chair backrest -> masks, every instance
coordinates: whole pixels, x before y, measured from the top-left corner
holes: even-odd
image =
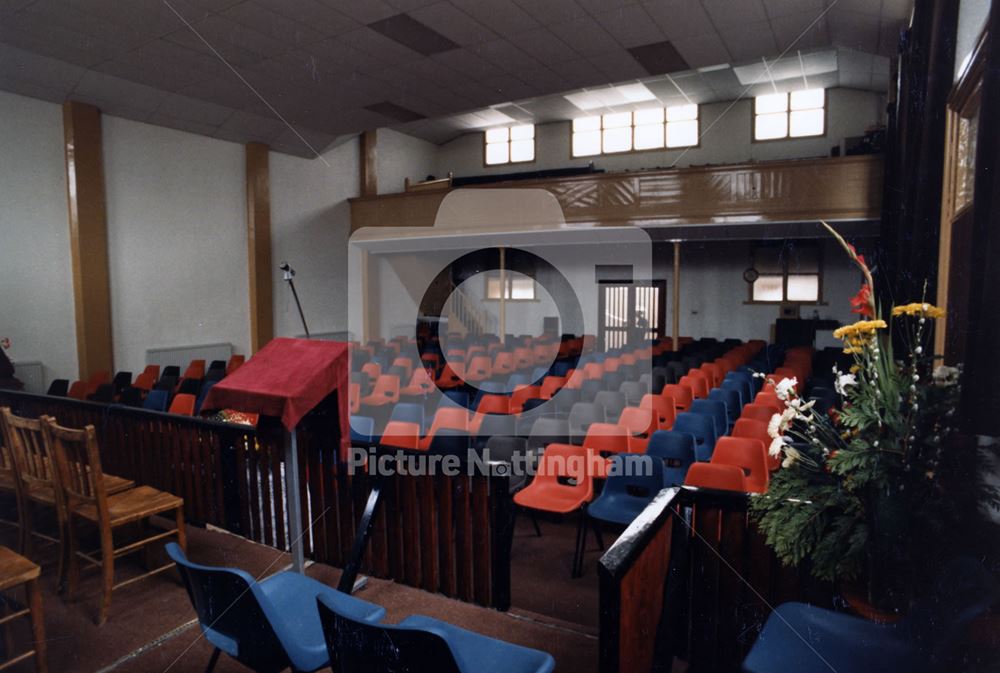
[[[429,447],[429,453],[445,455],[454,455],[464,459],[467,455],[468,450],[472,447],[472,438],[468,431],[448,428],[443,428],[436,432],[430,442]]]
[[[739,402],[739,410],[742,411],[742,406],[750,402],[752,395],[752,388],[750,383],[744,380],[736,378],[730,378],[728,374],[721,384],[720,388],[724,390],[731,390],[737,394]]]
[[[650,435],[658,429],[658,418],[653,410],[636,407],[626,407],[619,418],[618,425],[624,428],[628,434],[629,452],[640,453],[644,452]]]
[[[754,404],[768,406],[772,408],[777,413],[781,413],[785,406],[775,393],[762,391],[758,393],[754,399]]]
[[[58,473],[56,480],[65,498],[65,505],[71,511],[79,505],[94,505],[101,522],[109,522],[108,508],[99,449],[94,426],[89,424],[82,429],[67,428],[59,425],[51,417],[42,417],[41,421],[43,433],[48,453],[53,457]]]
[[[476,439],[475,444],[477,448],[482,448],[490,437],[497,436],[510,436],[515,434],[516,428],[516,421],[515,417],[511,415],[491,414],[482,415],[476,430]]]
[[[47,390],[47,395],[65,397],[68,395],[69,383],[68,379],[55,379],[50,384]]]
[[[640,408],[650,410],[657,415],[657,425],[659,429],[669,429],[672,427],[676,417],[676,409],[672,398],[654,394],[645,394],[640,403]]]
[[[712,464],[733,465],[742,469],[745,476],[745,487],[747,491],[752,492],[762,493],[767,491],[769,482],[769,471],[765,457],[766,449],[764,444],[760,440],[747,438],[723,437],[717,441],[712,458]]]
[[[139,407],[143,404],[142,389],[134,386],[128,386],[122,390],[119,400],[120,403],[127,406],[135,407]]]
[[[571,489],[581,498],[589,501],[593,493],[593,472],[592,468],[594,461],[603,460],[595,457],[592,451],[583,447],[567,444],[554,443],[548,445],[540,459],[532,486],[555,483],[566,489]],[[561,479],[572,479],[575,483],[567,485],[559,483]]]
[[[738,418],[741,409],[739,392],[730,388],[715,388],[710,391],[708,399],[712,401],[720,402],[725,405],[727,424],[730,425]]]
[[[404,421],[418,424],[420,428],[424,428],[425,418],[425,410],[423,404],[411,403],[397,403],[393,408],[388,420]]]
[[[707,488],[745,492],[745,479],[743,471],[738,467],[730,465],[724,465],[702,462],[696,462],[689,469],[685,481],[685,485]]]
[[[678,385],[687,387],[691,389],[693,398],[698,399],[702,399],[707,397],[709,390],[708,380],[703,374],[700,376],[694,374],[697,370],[692,370],[689,374],[684,376],[679,380]]]
[[[532,426],[528,439],[528,449],[536,450],[553,443],[567,444],[570,440],[569,422],[563,419],[543,417],[536,420]]]
[[[232,355],[227,364],[226,369],[227,375],[230,374],[241,366],[245,361],[245,355]]]
[[[203,631],[213,640],[216,635],[235,644],[234,651],[228,653],[251,669],[277,671],[288,667],[291,662],[268,616],[270,605],[263,606],[260,600],[267,601],[255,579],[243,570],[203,566],[189,561],[176,543],[170,542],[166,547],[167,553],[176,564]]]
[[[132,372],[128,371],[121,371],[116,373],[111,383],[116,393],[128,386],[132,384]]]
[[[0,459],[3,464],[2,470],[12,474],[17,473],[19,482],[29,491],[37,487],[53,487],[58,498],[58,488],[55,488],[58,476],[50,446],[44,438],[43,424],[47,417],[32,419],[15,416],[8,407],[0,407],[4,437],[5,449]]]
[[[482,355],[478,355],[473,357],[469,360],[469,364],[466,370],[466,379],[472,381],[481,381],[492,376],[492,364],[489,356]]]
[[[660,430],[652,434],[646,450],[647,455],[655,456],[663,462],[664,468],[664,478],[666,486],[683,484],[688,470],[696,462],[695,443],[694,437],[689,433]]]
[[[720,437],[727,433],[728,427],[728,420],[727,411],[724,403],[705,399],[697,399],[692,402],[690,413],[695,413],[705,415],[711,417],[713,421],[715,430],[715,436]]]
[[[417,423],[405,421],[391,420],[385,426],[381,436],[380,443],[386,446],[416,450],[419,446],[421,428]]]
[[[418,673],[422,672],[449,673],[463,672],[442,632],[402,626],[369,623],[354,619],[340,611],[321,595],[318,599],[319,616],[331,661],[335,663],[336,673]]]
[[[351,415],[349,431],[352,446],[368,447],[373,444],[373,439],[375,424],[373,418],[364,416]]]
[[[676,384],[666,384],[662,390],[661,395],[672,398],[677,411],[687,411],[693,399],[693,395],[690,388]]]
[[[437,432],[444,429],[449,429],[467,431],[469,426],[469,417],[468,412],[465,408],[451,407],[439,407],[435,413],[433,420],[427,434],[428,436],[432,436]]]
[[[160,411],[162,412],[167,410],[169,402],[169,393],[165,390],[152,390],[147,395],[143,403],[143,408],[149,410]]]
[[[678,415],[672,430],[679,432],[685,432],[690,434],[695,438],[696,455],[697,461],[710,461],[716,440],[715,423],[711,417],[690,412],[683,412]]]
[[[66,395],[70,398],[80,400],[85,400],[87,393],[87,385],[85,381],[79,380],[75,380],[70,386]]]
[[[602,492],[602,497],[625,497],[651,501],[664,486],[664,474],[657,460],[652,456],[640,454],[622,454],[613,456],[606,483]]]
[[[750,418],[739,418],[734,425],[730,436],[758,440],[763,444],[766,450],[771,445],[772,441],[768,431],[768,423]],[[771,472],[781,467],[782,456],[771,456],[765,449],[765,456],[768,468]]]
[[[576,403],[585,401],[589,402],[589,400],[584,400],[580,389],[564,388],[557,392],[552,399],[556,411],[560,413],[568,414]]]
[[[203,359],[195,359],[190,362],[183,375],[183,378],[200,379],[204,378],[206,367],[206,361]]]
[[[504,395],[490,393],[482,395],[478,403],[477,412],[481,414],[506,414],[510,413],[510,398]]]
[[[594,399],[594,404],[604,408],[605,419],[609,422],[616,422],[624,408],[627,406],[625,395],[620,392],[614,391],[604,390],[597,393]]]
[[[581,443],[586,434],[588,428],[592,423],[599,422],[605,422],[605,416],[604,409],[596,404],[585,402],[579,402],[574,404],[570,410],[568,418],[568,422],[570,438],[573,443]]]
[[[625,396],[627,405],[638,405],[642,398],[647,393],[647,387],[643,382],[629,381],[624,381],[619,387],[619,392]]]
[[[543,398],[548,399],[555,395],[566,383],[565,377],[559,376],[546,376],[542,381],[540,391]]]
[[[87,397],[92,401],[108,403],[113,402],[114,396],[114,390],[113,385],[109,383],[99,384],[94,391]]]
[[[202,384],[202,378],[183,378],[177,390],[177,394],[184,394],[197,395],[201,388]]]
[[[176,395],[171,402],[168,411],[169,413],[190,416],[194,415],[196,399],[194,395],[185,393]]]
[[[583,441],[583,447],[602,453],[623,453],[629,451],[628,438],[628,431],[622,426],[615,424],[598,422],[590,425]]]
[[[766,405],[753,403],[744,406],[741,413],[741,418],[748,418],[768,423],[775,414],[777,413],[773,407]]]
[[[489,460],[494,461],[499,461],[510,462],[518,455],[524,455],[527,450],[527,441],[525,438],[506,435],[495,435],[488,438],[485,444],[484,448],[489,451]]]

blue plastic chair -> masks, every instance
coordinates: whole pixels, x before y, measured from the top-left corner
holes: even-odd
[[[394,421],[417,423],[423,433],[426,430],[425,415],[425,410],[423,404],[411,403],[397,403],[393,408],[389,420]]]
[[[319,617],[330,653],[338,673],[550,673],[554,668],[554,659],[547,653],[487,637],[426,616],[412,615],[396,625],[376,624],[359,619],[341,609],[340,605],[322,596],[318,598]]]
[[[715,401],[708,399],[697,399],[692,401],[689,412],[709,416],[713,420],[716,438],[723,436],[728,432],[728,418],[726,406],[723,402]]]
[[[660,459],[663,463],[663,478],[665,487],[683,485],[689,467],[696,461],[695,446],[695,440],[692,434],[670,430],[660,430],[653,433],[647,446],[646,454]]]
[[[514,373],[509,376],[504,387],[505,391],[510,392],[514,391],[518,385],[528,385],[531,381],[527,374]]]
[[[367,447],[374,445],[378,443],[378,439],[375,434],[375,422],[373,418],[365,416],[350,415],[350,441],[352,446]]]
[[[683,412],[678,414],[672,429],[675,432],[684,432],[693,436],[695,443],[695,456],[698,461],[710,461],[714,448],[716,440],[714,419],[705,415],[688,412]]]
[[[712,401],[720,402],[724,404],[727,417],[727,433],[739,417],[742,410],[740,395],[738,391],[732,388],[721,387],[710,390],[708,399]]]
[[[739,411],[741,414],[743,405],[750,403],[752,395],[752,387],[749,382],[736,378],[729,378],[728,373],[721,385],[722,390],[731,390],[737,393],[739,401]]]
[[[795,671],[799,673],[827,673],[831,670],[865,673],[881,673],[885,671],[903,671],[919,673],[931,670],[961,670],[954,648],[968,624],[997,602],[1000,592],[996,581],[975,558],[961,557],[948,563],[941,572],[932,595],[914,606],[906,618],[894,624],[880,625],[867,620],[801,603],[792,602],[780,605],[769,617],[743,664],[745,673],[776,673],[780,671]]]
[[[165,390],[154,390],[149,392],[143,403],[143,408],[149,410],[166,412],[169,402],[169,392]]]
[[[236,569],[204,566],[189,561],[177,543],[169,543],[166,547],[168,555],[176,563],[206,639],[215,647],[206,672],[213,670],[222,651],[255,671],[276,672],[290,667],[295,671],[314,671],[330,666],[330,658],[315,601],[320,597],[343,613],[360,622],[378,622],[385,614],[385,610],[378,606],[349,596],[304,575],[291,572],[281,572],[259,582],[246,572]]]
[[[588,515],[594,519],[624,525],[630,524],[648,505],[663,487],[663,470],[653,456],[637,454],[620,454],[613,457],[607,480],[600,495],[587,509]]]
[[[472,445],[472,438],[469,433],[461,430],[446,428],[437,431],[431,441],[429,448],[430,454],[450,455],[454,455],[459,457],[464,460],[468,455],[468,451]]]
[[[469,409],[469,394],[463,391],[446,390],[438,402],[437,408],[449,407],[455,407]]]
[[[203,383],[200,391],[196,399],[195,410],[195,415],[199,414],[204,401],[210,390],[219,380],[206,379]]]
[[[571,367],[569,361],[559,361],[554,363],[553,363],[549,370],[553,376],[561,377],[565,377]]]

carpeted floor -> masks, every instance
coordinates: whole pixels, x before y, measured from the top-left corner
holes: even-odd
[[[581,580],[570,580],[569,571],[575,528],[542,522],[544,538],[535,538],[529,521],[519,523],[515,551],[514,607],[508,614],[471,605],[388,581],[372,579],[358,596],[387,608],[389,622],[396,622],[415,612],[438,618],[487,635],[550,652],[556,658],[556,671],[584,673],[597,670],[596,607],[596,574],[589,554],[587,571]],[[38,549],[33,556],[43,562],[44,605],[50,672],[68,673],[173,671],[179,673],[203,671],[212,650],[202,638],[187,596],[174,573],[166,573],[125,587],[113,594],[109,619],[103,627],[94,625],[99,596],[99,582],[95,571],[84,572],[80,593],[71,604],[55,594],[55,547]],[[289,562],[288,555],[232,535],[189,527],[189,556],[205,564],[241,567],[257,577],[279,571]],[[335,586],[339,570],[319,564],[310,567],[307,574]],[[19,625],[11,631],[15,651],[29,639],[27,627]],[[216,671],[246,671],[240,664],[222,657]],[[140,570],[127,559],[119,563],[119,578]],[[32,662],[23,662],[11,671],[34,671]],[[0,535],[0,544],[14,546],[12,536]],[[545,593],[538,590],[542,585],[549,585]]]

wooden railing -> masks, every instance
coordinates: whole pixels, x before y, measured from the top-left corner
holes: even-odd
[[[742,222],[803,222],[821,220],[878,220],[881,211],[883,163],[880,155],[831,158],[807,159],[605,173],[479,185],[474,189],[533,188],[548,190],[558,200],[567,223],[600,226],[665,226],[703,224],[729,225]],[[433,226],[440,205],[451,189],[443,188],[430,191],[415,191],[351,199],[351,232],[364,227]]]
[[[672,670],[674,658],[684,660],[691,671],[737,671],[773,607],[788,600],[832,600],[829,588],[804,578],[795,570],[782,566],[747,516],[748,494],[673,487],[663,491],[599,560],[600,602],[600,673],[646,673]]]
[[[104,470],[184,497],[186,521],[192,525],[211,525],[285,551],[289,548],[285,485],[283,476],[284,436],[281,426],[264,423],[255,428],[126,407],[0,390],[0,406],[9,406],[16,415],[33,417],[49,413],[65,426],[80,427],[91,423],[97,429]],[[462,471],[462,476],[382,476],[383,499],[376,513],[361,572],[486,606],[508,609],[510,600],[510,550],[513,518],[508,476]],[[347,564],[374,477],[362,470],[352,473],[337,457],[336,423],[309,422],[308,417],[299,427],[300,493],[306,557],[342,568]]]

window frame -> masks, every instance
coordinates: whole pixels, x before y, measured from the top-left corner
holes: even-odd
[[[656,152],[680,152],[701,148],[701,113],[702,103],[692,103],[697,108],[697,114],[694,120],[697,126],[696,135],[697,140],[695,144],[675,147],[666,146],[667,138],[667,126],[666,111],[668,107],[679,107],[677,106],[663,106],[664,116],[663,128],[664,132],[664,147],[641,149],[635,149],[635,110],[631,111],[632,119],[630,124],[632,149],[615,152],[604,152],[604,114],[594,115],[586,115],[580,118],[598,116],[602,121],[599,129],[601,145],[601,152],[594,154],[577,155],[573,154],[574,119],[570,119],[568,124],[569,140],[569,159],[573,160],[607,156],[609,157]]]
[[[821,134],[797,136],[791,136],[791,92],[784,92],[787,100],[787,106],[785,112],[787,127],[786,135],[782,137],[760,139],[756,138],[757,96],[752,97],[752,106],[750,120],[750,135],[752,143],[766,143],[814,139],[827,137],[829,132],[829,88],[822,88],[824,94],[823,109],[823,130]]]
[[[484,281],[483,301],[488,302],[501,302],[501,297],[491,297],[489,291],[490,280],[495,278],[499,281],[500,270],[494,270],[483,273]],[[515,272],[519,275],[528,278],[532,281],[532,297],[528,298],[516,298],[509,296],[503,299],[506,302],[537,302],[541,301],[538,296],[538,282],[533,276],[519,272]],[[511,275],[511,270],[507,269],[505,273],[506,286],[510,288],[510,294],[513,295],[513,287],[512,283],[514,276]]]
[[[816,250],[817,269],[816,273],[789,273],[789,256],[782,256],[782,298],[778,300],[754,300],[754,283],[747,283],[747,299],[743,304],[752,305],[762,305],[779,306],[783,305],[806,306],[824,306],[828,304],[824,301],[824,246],[818,241],[796,241],[795,246],[810,246]],[[790,276],[817,276],[817,298],[813,300],[788,300],[788,280]],[[778,243],[772,242],[753,242],[750,246],[750,263],[752,268],[756,269],[757,251],[766,248],[775,248],[782,252],[785,247],[785,242]],[[759,275],[777,275],[769,273]]]
[[[521,165],[532,164],[537,161],[537,125],[533,123],[519,123],[506,126],[496,126],[482,131],[482,164],[484,168],[489,168],[514,165]],[[529,126],[534,127],[532,139],[533,147],[533,154],[532,159],[528,160],[514,161],[510,159],[510,147],[512,141],[509,134],[509,129],[518,126]],[[508,128],[508,138],[506,141],[508,148],[508,161],[501,163],[487,163],[487,132],[494,129]]]

